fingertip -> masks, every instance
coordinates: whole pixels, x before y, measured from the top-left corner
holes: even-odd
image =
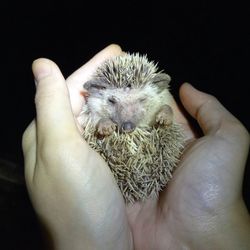
[[[181,86],[179,91],[180,99],[182,103],[185,108],[190,114],[192,116],[195,118],[197,118],[197,111],[202,104],[205,103],[210,95],[198,90],[191,84],[187,82],[184,82]]]
[[[189,97],[190,92],[191,90],[191,93],[194,88],[190,83],[186,82],[184,82],[181,86],[179,90],[179,94],[181,102],[183,103],[184,107],[186,107],[186,102]]]
[[[90,61],[98,64],[102,62],[107,59],[111,58],[112,57],[121,55],[123,52],[121,48],[118,44],[113,43],[107,46],[95,55]]]
[[[41,57],[42,58],[39,58],[35,59],[32,63],[32,70],[38,68],[36,67],[41,67],[41,65],[47,65],[51,67],[56,67],[57,65],[51,60],[50,59]]]
[[[44,78],[50,75],[52,70],[51,65],[48,59],[43,58],[39,58],[39,59],[34,60],[32,64],[32,69],[35,79],[36,83],[37,83]]]
[[[51,59],[40,57],[42,58],[39,58],[35,59],[32,63],[32,69],[33,67],[34,66],[40,63],[45,63],[49,64],[54,62],[50,60]]]
[[[184,84],[183,82],[179,90],[180,96],[182,97],[185,93],[196,89],[197,90],[192,84],[188,82],[184,82]]]
[[[106,49],[107,49],[111,51],[112,53],[117,54],[122,53],[122,49],[121,46],[115,43],[112,43],[105,48]]]
[[[209,96],[211,96],[210,95],[204,92],[199,90],[190,83],[188,82],[184,82],[181,86],[179,90],[180,99],[181,99],[183,103],[184,101],[185,103],[186,99],[195,98],[205,98]]]
[[[45,58],[37,58],[39,59],[35,59],[32,63],[32,70],[35,80],[36,84],[45,78],[53,74],[54,77],[59,76],[61,76],[61,73],[58,66],[54,62],[49,59]]]

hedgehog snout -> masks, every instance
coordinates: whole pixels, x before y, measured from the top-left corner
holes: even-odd
[[[127,122],[123,122],[121,126],[122,130],[122,131],[127,132],[132,132],[135,128],[136,127],[135,124],[130,121],[125,121]]]

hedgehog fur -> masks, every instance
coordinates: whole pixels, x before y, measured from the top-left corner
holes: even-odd
[[[160,191],[165,187],[172,176],[172,174],[178,163],[184,146],[184,135],[181,126],[175,122],[174,116],[170,123],[167,116],[172,117],[172,113],[168,111],[172,107],[169,107],[171,95],[168,89],[169,86],[170,76],[158,71],[157,65],[153,62],[148,60],[145,55],[133,54],[128,54],[112,58],[107,60],[101,65],[98,68],[90,81],[84,84],[84,88],[89,92],[88,97],[80,115],[79,120],[84,129],[83,135],[88,144],[102,156],[109,166],[117,182],[126,203],[133,203],[137,201],[144,201],[151,197],[158,197]],[[158,111],[162,109],[161,114],[163,118],[167,117],[167,122],[160,120],[156,123]],[[98,130],[98,126],[103,129],[105,130]],[[165,105],[168,109],[164,110]]]

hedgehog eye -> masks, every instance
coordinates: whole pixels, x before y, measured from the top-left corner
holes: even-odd
[[[147,98],[145,97],[143,97],[138,100],[141,102],[145,102]]]
[[[108,102],[113,105],[116,104],[117,101],[112,97],[110,97],[109,99],[108,97]]]
[[[91,87],[99,90],[107,89],[106,88],[105,86],[97,85],[98,84],[94,85]]]

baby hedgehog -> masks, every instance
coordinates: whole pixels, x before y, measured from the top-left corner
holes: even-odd
[[[158,71],[156,64],[149,61],[145,55],[127,53],[107,60],[97,69],[91,80],[85,83],[83,87],[88,92],[86,96],[86,103],[83,107],[79,120],[84,129],[84,137],[91,147],[97,151],[105,160],[108,164],[116,180],[126,202],[131,203],[144,200],[151,197],[157,197],[159,193],[166,185],[171,178],[174,169],[182,152],[184,139],[181,127],[174,120],[174,116],[173,111],[170,105],[172,98],[168,88],[171,79],[169,75]]]

